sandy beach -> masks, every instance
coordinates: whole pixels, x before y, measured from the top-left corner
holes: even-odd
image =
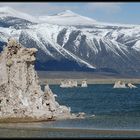
[[[46,84],[46,83],[54,85],[57,84],[61,84],[59,83],[63,80],[70,79],[68,80],[72,79],[77,81],[79,85],[80,83],[81,85],[82,80],[87,80],[87,84],[114,84],[116,80],[117,81],[120,80],[125,82],[126,83],[130,82],[135,84],[139,84],[140,82],[140,78],[135,76],[136,77],[126,76],[117,75],[109,74],[104,74],[106,73],[101,74],[89,72],[64,72],[60,71],[58,72],[42,71],[38,71],[39,78],[39,82],[42,84]]]
[[[136,84],[140,84],[140,79],[123,79],[119,78],[121,79],[117,78],[119,79],[112,78],[110,79],[85,79],[87,80],[87,84],[114,84],[116,80],[117,81],[120,80],[125,82],[126,83],[130,82]],[[59,83],[63,80],[65,80],[63,78],[59,79],[54,79],[40,78],[40,80],[39,80],[41,84],[47,84],[47,83],[51,85],[61,84]],[[82,80],[86,80],[84,79],[76,79],[72,78],[70,79],[75,80],[79,83],[77,84],[81,84]]]

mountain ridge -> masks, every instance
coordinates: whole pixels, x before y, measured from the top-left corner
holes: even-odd
[[[105,71],[123,74],[127,73],[132,75],[137,73],[139,76],[140,68],[140,61],[139,57],[140,53],[140,30],[139,25],[127,25],[107,24],[95,21],[89,24],[89,18],[82,18],[84,17],[77,14],[79,18],[65,15],[72,15],[76,13],[69,11],[59,12],[62,14],[51,15],[53,16],[47,16],[47,20],[43,21],[39,20],[36,17],[37,22],[36,22],[22,18],[5,16],[7,17],[2,18],[0,13],[0,23],[1,33],[0,43],[3,44],[7,42],[8,38],[13,37],[17,39],[22,44],[27,47],[35,47],[39,50],[37,54],[37,63],[36,67],[40,70],[64,70],[93,71]],[[61,24],[60,23],[65,20],[65,23]],[[84,20],[81,24],[78,23]],[[71,20],[71,22],[68,21]]]

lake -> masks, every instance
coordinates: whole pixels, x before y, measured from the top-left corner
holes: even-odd
[[[66,137],[77,137],[75,138],[82,137],[116,137],[140,137],[140,85],[135,85],[139,88],[131,89],[128,88],[124,89],[113,89],[113,84],[92,84],[85,88],[78,87],[72,88],[60,88],[59,85],[50,85],[51,90],[52,88],[53,93],[57,95],[56,99],[60,105],[65,105],[71,108],[71,113],[86,112],[86,119],[63,120],[46,122],[30,123],[17,123],[1,124],[0,129],[0,136],[5,137],[6,132],[8,137],[59,137],[57,138]]]

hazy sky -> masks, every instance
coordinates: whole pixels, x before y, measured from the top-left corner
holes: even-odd
[[[94,19],[98,21],[108,22],[117,23],[140,24],[140,2],[126,2],[120,3],[115,2],[109,3],[102,2],[98,3],[92,2],[57,2],[59,3],[54,2],[50,2],[42,3],[44,2],[38,3],[32,2],[21,2],[17,3],[17,2],[8,3],[4,3],[0,2],[0,7],[3,6],[9,6],[17,10],[28,13],[35,16],[44,15],[54,14],[60,12],[64,10],[70,10],[81,15],[89,17]]]

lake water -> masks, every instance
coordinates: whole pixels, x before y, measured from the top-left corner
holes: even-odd
[[[125,89],[112,89],[113,85],[109,84],[104,85],[106,84],[101,85],[97,84],[98,85],[89,85],[88,88],[61,88],[58,86],[50,86],[53,92],[57,95],[56,99],[60,104],[70,106],[73,113],[81,112],[85,112],[87,116],[96,115],[83,120],[80,123],[77,121],[73,123],[66,123],[64,124],[65,126],[90,128],[94,128],[121,129],[140,129],[140,85],[137,85],[138,88],[132,89],[127,88]]]
[[[135,85],[139,88],[133,89],[128,88],[124,89],[113,89],[113,84],[95,84],[93,85],[88,85],[88,88],[83,88],[79,87],[73,88],[60,88],[59,85],[50,85],[51,90],[52,88],[53,93],[57,95],[56,99],[61,105],[65,105],[71,108],[71,112],[76,113],[81,112],[85,112],[87,117],[84,119],[66,120],[46,122],[34,123],[28,123],[6,124],[1,124],[1,128],[2,127],[6,129],[0,129],[0,136],[3,136],[8,131],[9,136],[30,137],[140,137],[140,85]],[[13,126],[18,129],[12,129]],[[122,132],[119,131],[122,130]]]

